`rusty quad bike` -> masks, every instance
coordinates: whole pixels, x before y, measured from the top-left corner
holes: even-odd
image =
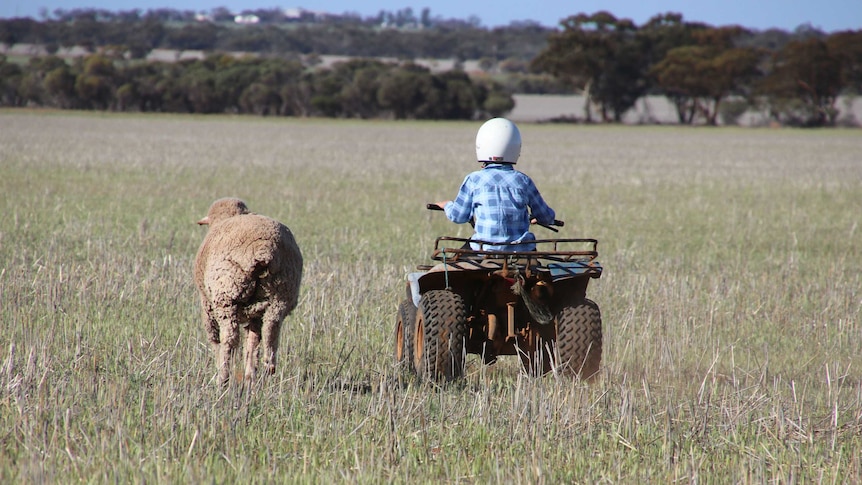
[[[431,258],[436,264],[417,266],[418,271],[408,274],[406,294],[397,311],[395,338],[395,356],[398,363],[428,381],[452,381],[463,377],[466,354],[478,354],[486,364],[493,364],[499,355],[519,355],[526,372],[539,377],[550,372],[590,379],[598,374],[602,353],[602,328],[600,310],[597,304],[585,296],[589,279],[601,277],[602,267],[597,258],[597,239],[538,239],[535,251],[484,250],[485,246],[500,244],[454,237],[437,237]],[[443,210],[435,204],[427,204],[429,210]],[[473,243],[480,249],[473,249],[469,243]],[[562,226],[561,220],[553,225]]]

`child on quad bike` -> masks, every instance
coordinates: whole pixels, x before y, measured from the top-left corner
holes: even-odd
[[[445,212],[449,220],[456,223],[471,222],[475,232],[473,239],[494,243],[524,243],[515,245],[483,245],[484,250],[535,251],[535,235],[529,231],[531,222],[546,225],[555,224],[555,211],[547,205],[530,177],[514,168],[519,158],[521,149],[521,138],[519,130],[513,122],[504,118],[495,118],[483,123],[476,136],[476,149],[477,161],[483,163],[482,168],[467,175],[462,184],[454,201],[443,201],[435,204]],[[470,243],[472,249],[480,249],[476,243]]]

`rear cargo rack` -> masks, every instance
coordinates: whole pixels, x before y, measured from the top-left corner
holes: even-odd
[[[601,265],[595,260],[598,256],[596,239],[573,238],[563,239],[543,239],[532,241],[536,246],[536,251],[521,251],[493,250],[483,249],[487,246],[510,245],[514,247],[524,243],[497,243],[479,240],[444,236],[436,239],[431,259],[442,263],[451,269],[468,270],[488,270],[492,271],[505,269],[514,270],[521,268],[529,270],[550,269],[556,273],[559,268],[579,268],[578,273],[592,275],[596,277],[602,273]],[[423,270],[430,270],[432,266],[422,265],[417,268]],[[476,244],[480,249],[473,249],[469,243]],[[571,246],[579,247],[579,249],[562,249]],[[453,242],[458,247],[449,247]]]

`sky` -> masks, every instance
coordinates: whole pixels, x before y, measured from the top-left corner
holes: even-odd
[[[457,0],[425,0],[423,4],[411,0],[318,0],[314,1],[288,0],[284,3],[272,0],[0,0],[0,18],[31,17],[38,20],[42,10],[92,8],[112,11],[145,10],[164,8],[208,12],[217,7],[224,7],[237,13],[245,9],[297,8],[338,14],[349,12],[359,14],[362,18],[374,16],[382,10],[393,12],[410,7],[417,17],[425,7],[429,8],[432,17],[452,18],[465,20],[475,15],[484,27],[506,26],[513,21],[534,21],[549,27],[557,27],[561,19],[580,13],[590,14],[603,10],[608,11],[618,18],[628,18],[640,26],[657,14],[669,12],[682,13],[684,21],[701,22],[714,26],[738,25],[755,30],[774,28],[790,31],[807,24],[826,32],[845,30],[862,30],[862,0],[722,0],[718,1],[696,0],[552,0],[483,0],[479,1]]]

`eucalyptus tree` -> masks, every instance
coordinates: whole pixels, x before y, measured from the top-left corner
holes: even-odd
[[[699,30],[692,33],[695,44],[676,47],[669,50],[664,58],[651,68],[651,73],[657,81],[657,85],[676,105],[680,123],[693,123],[700,115],[708,125],[715,125],[721,102],[733,93],[749,98],[751,85],[760,75],[759,65],[763,56],[760,50],[753,47],[736,47],[734,40],[747,32],[740,27],[723,27]]]
[[[817,38],[810,38],[802,41],[792,41],[773,54],[769,73],[759,85],[759,92],[765,100],[772,118],[784,124],[803,126],[827,126],[834,125],[838,112],[834,105],[844,86],[842,75],[842,63],[840,57],[830,50],[827,43]]]
[[[574,88],[583,92],[589,101],[585,106],[585,116],[588,121],[592,120],[590,102],[598,105],[602,121],[621,121],[623,114],[634,105],[638,98],[644,94],[648,88],[646,74],[648,57],[644,45],[637,37],[637,27],[630,19],[618,19],[608,12],[603,11],[591,15],[581,14],[569,17],[561,21],[562,30],[548,36],[548,45],[532,62],[533,69],[547,72],[567,80]]]

